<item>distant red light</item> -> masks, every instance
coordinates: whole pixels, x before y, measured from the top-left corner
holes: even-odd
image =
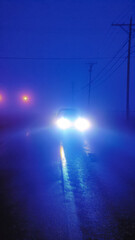
[[[4,101],[3,100],[3,97],[1,93],[0,95],[0,102]]]

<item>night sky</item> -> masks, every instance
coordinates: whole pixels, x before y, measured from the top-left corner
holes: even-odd
[[[112,73],[121,63],[127,54],[127,45],[122,49],[117,58],[113,59],[111,64],[107,66],[102,74],[97,79],[96,77],[99,73],[128,39],[128,34],[119,27],[114,27],[110,25],[113,23],[129,23],[131,15],[133,18],[133,23],[135,23],[135,1],[133,0],[73,0],[25,0],[21,1],[15,0],[0,0],[0,63],[0,89],[8,97],[7,106],[12,106],[17,107],[19,93],[24,92],[30,93],[33,99],[33,106],[43,109],[50,109],[55,112],[59,107],[71,106],[72,100],[72,82],[74,82],[75,88],[75,106],[84,109],[87,107],[88,88],[80,90],[84,85],[88,83],[89,75],[88,71],[89,67],[88,63],[93,62],[98,63],[93,67],[92,80],[93,78],[91,101],[91,105],[94,110],[104,110],[108,111],[116,110],[121,111],[125,110],[126,96],[126,85],[127,63],[126,61],[120,66],[116,72]],[[131,74],[130,91],[131,95],[130,100],[130,109],[135,111],[135,56],[135,31],[132,40]]]

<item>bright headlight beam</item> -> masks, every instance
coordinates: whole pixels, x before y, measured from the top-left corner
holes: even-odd
[[[82,132],[88,130],[90,127],[90,123],[87,119],[83,118],[79,118],[75,121],[74,125],[77,130]]]
[[[70,120],[67,119],[63,117],[59,118],[61,119],[58,119],[56,123],[59,128],[65,130],[63,129],[67,129],[70,128],[72,124],[71,124]]]

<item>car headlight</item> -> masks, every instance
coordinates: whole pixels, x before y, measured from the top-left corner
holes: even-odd
[[[66,129],[70,128],[72,124],[71,124],[70,120],[66,119],[68,118],[61,117],[61,118],[57,120],[56,125],[57,123],[58,128],[63,129],[63,130]]]
[[[74,124],[76,129],[83,132],[84,131],[88,130],[90,127],[90,123],[87,119],[83,118],[78,118],[75,122]]]

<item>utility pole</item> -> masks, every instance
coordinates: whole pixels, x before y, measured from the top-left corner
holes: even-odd
[[[72,81],[71,85],[72,83],[72,107],[74,107],[74,102],[75,98],[74,100],[75,93],[75,90],[74,81]]]
[[[88,107],[90,107],[90,103],[91,89],[92,78],[92,74],[93,66],[97,63],[92,62],[94,63],[89,63],[89,76],[88,89]]]
[[[127,33],[128,33],[128,51],[127,66],[127,84],[126,99],[126,117],[127,121],[129,121],[130,107],[130,101],[129,103],[130,97],[129,98],[130,90],[130,64],[131,48],[131,44],[132,30],[132,26],[135,26],[135,24],[132,23],[132,16],[130,19],[130,23],[128,24],[112,24],[112,26],[118,26],[122,28],[122,30],[123,30]],[[127,30],[124,28],[128,26],[129,28],[128,32]]]

